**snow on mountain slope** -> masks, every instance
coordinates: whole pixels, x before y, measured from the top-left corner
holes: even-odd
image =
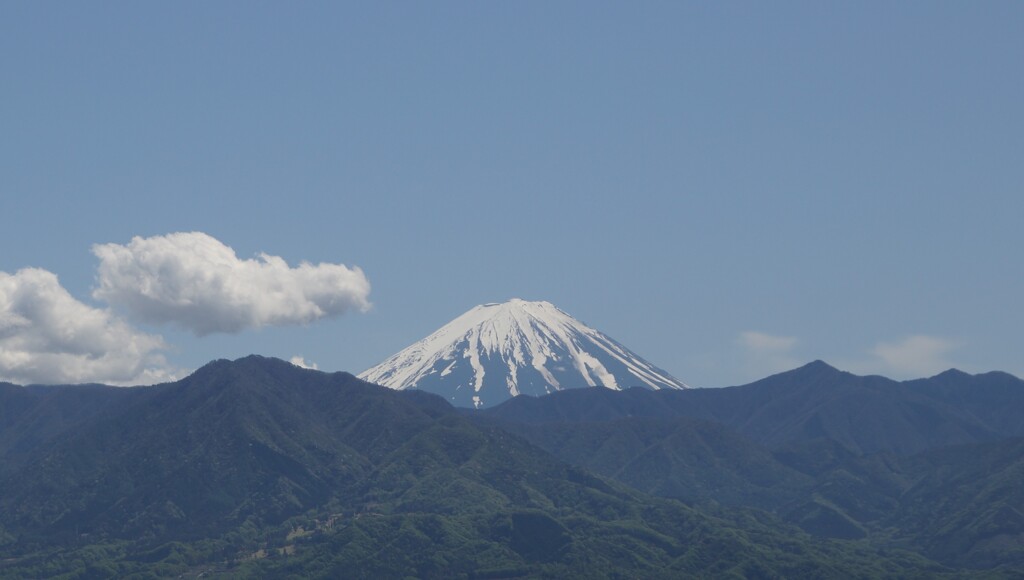
[[[477,306],[447,324],[432,334],[359,375],[364,380],[397,389],[416,388],[441,395],[457,406],[491,406],[518,394],[541,395],[563,389],[592,386],[622,389],[634,386],[681,389],[687,385],[646,361],[609,337],[573,318],[550,303],[514,300]]]

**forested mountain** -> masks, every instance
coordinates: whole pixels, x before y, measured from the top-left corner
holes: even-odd
[[[482,413],[503,420],[525,423],[599,421],[627,417],[689,417],[722,424],[750,439],[772,448],[793,442],[822,438],[836,441],[856,454],[884,451],[907,454],[947,445],[993,441],[1012,436],[1024,436],[1024,381],[1004,373],[996,372],[973,376],[953,370],[928,379],[898,382],[879,376],[859,376],[840,371],[819,360],[802,367],[743,386],[717,389],[694,389],[679,391],[654,391],[633,388],[622,394],[598,389],[563,391],[544,398],[519,397]]]
[[[1009,419],[1019,399],[1019,381],[1008,375],[945,374],[922,382],[896,383],[880,377],[855,377],[818,363],[750,385],[717,391],[571,390],[538,399],[518,398],[487,412],[458,410],[433,394],[386,389],[345,374],[305,370],[275,359],[252,356],[235,361],[214,361],[180,382],[135,389],[0,386],[0,577],[140,577],[181,576],[436,578],[603,577],[1014,577],[1023,570],[1021,513],[1022,439],[1011,437],[1019,426]],[[871,404],[877,405],[878,424],[863,421]]]
[[[1002,372],[974,376],[952,370],[932,378],[901,383],[880,377],[858,377],[818,362],[741,387],[673,392],[587,390],[565,392],[538,399],[521,397],[479,414],[567,461],[647,492],[688,502],[713,502],[765,509],[817,536],[852,539],[866,538],[884,545],[908,547],[948,565],[981,568],[1022,565],[1024,549],[1024,486],[1024,450],[1019,435],[1024,424],[1024,382]]]
[[[32,454],[36,447],[50,439],[106,410],[141,394],[138,390],[94,385],[56,386],[35,386],[23,387],[0,382],[0,457],[4,458],[0,466],[0,472],[16,467]]]

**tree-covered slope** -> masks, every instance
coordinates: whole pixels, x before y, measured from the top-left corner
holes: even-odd
[[[33,458],[4,482],[5,493],[0,499],[0,516],[9,526],[47,537],[87,533],[115,537],[154,537],[199,535],[223,531],[253,515],[274,522],[328,499],[337,487],[360,478],[378,456],[430,423],[439,410],[415,404],[344,374],[331,375],[301,370],[281,361],[252,357],[235,362],[215,361],[181,382],[146,389],[132,403],[119,406],[116,413],[102,414],[38,448]]]
[[[141,394],[137,390],[95,385],[53,386],[18,386],[7,383],[0,383],[0,473],[19,466],[32,455],[37,447],[71,428],[76,427],[95,416],[127,402]]]
[[[876,545],[908,548],[953,567],[1020,570],[1024,522],[1019,482],[1024,480],[1020,439],[1013,437],[1022,424],[1009,419],[1021,410],[1022,381],[1000,372],[971,376],[953,370],[928,380],[899,383],[880,377],[855,377],[818,363],[744,387],[702,392],[655,393],[638,389],[620,393],[597,390],[560,393],[538,399],[522,398],[474,415],[475,420],[502,426],[568,462],[645,491],[690,502],[715,501],[726,505],[763,508],[813,535],[870,542]]]
[[[664,577],[697,576],[850,578],[928,576],[947,572],[943,567],[905,552],[881,552],[872,546],[816,540],[764,513],[689,507],[672,500],[652,497],[570,466],[513,434],[468,420],[436,397],[396,392],[364,383],[349,375],[307,371],[273,359],[250,357],[233,362],[217,361],[177,383],[139,390],[136,399],[99,414],[37,446],[30,460],[2,481],[5,492],[0,501],[0,577],[45,577],[63,574],[93,577],[199,574],[313,577]]]
[[[690,502],[709,501],[769,509],[801,497],[812,488],[814,476],[789,467],[778,460],[770,450],[717,423],[680,417],[665,418],[626,418],[607,421],[559,422],[527,424],[502,421],[495,424],[526,439],[563,460],[646,492]],[[486,424],[489,419],[477,419]]]
[[[971,376],[954,370],[931,378],[900,383],[880,376],[858,376],[832,368],[819,360],[800,368],[739,387],[669,391],[587,389],[561,392],[542,398],[518,397],[481,414],[505,421],[527,423],[604,421],[617,418],[636,417],[659,418],[682,416],[720,423],[764,446],[775,448],[794,442],[822,439],[838,442],[856,454],[887,452],[910,454],[941,446],[991,441],[1024,434],[1024,381],[1002,372]]]

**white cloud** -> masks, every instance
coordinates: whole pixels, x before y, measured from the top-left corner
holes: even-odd
[[[789,370],[800,366],[800,362],[793,356],[793,351],[799,341],[794,336],[778,336],[752,330],[745,330],[736,337],[736,343],[739,347],[739,357],[734,368],[741,370],[743,375],[746,379],[753,380],[761,378],[767,375]]]
[[[742,355],[742,366],[750,378],[760,378],[766,375],[792,369],[800,365],[800,361],[794,357],[792,352],[799,340],[794,337],[772,335],[756,331],[744,331],[737,336],[736,343],[741,347]]]
[[[0,271],[0,380],[18,383],[67,383],[100,382],[111,384],[148,384],[176,379],[178,374],[168,367],[160,351],[166,348],[161,337],[138,332],[107,310],[94,308],[76,300],[61,286],[56,275],[46,270],[29,268],[10,274]]]
[[[843,368],[860,375],[878,374],[899,380],[932,376],[946,370],[958,366],[950,360],[949,355],[964,344],[959,341],[937,336],[919,334],[905,337],[897,340],[879,342],[867,350],[864,356],[857,359],[837,361]]]
[[[291,357],[290,363],[301,368],[315,370],[319,370],[318,365],[314,362],[310,361],[306,361],[305,358],[299,355]]]
[[[369,281],[358,267],[324,263],[315,265],[304,262],[292,268],[281,257],[259,254],[256,259],[239,259],[231,248],[201,231],[146,238],[134,237],[128,245],[100,244],[93,246],[93,253],[99,258],[98,285],[92,296],[123,310],[136,320],[152,323],[175,323],[201,336],[219,332],[233,333],[262,326],[304,324],[322,318],[340,315],[351,309],[368,310]]]
[[[878,372],[904,377],[919,377],[935,375],[954,366],[945,356],[960,346],[958,342],[935,336],[921,335],[913,335],[896,342],[880,342],[870,352],[876,358],[868,366],[874,366]]]
[[[776,336],[754,331],[745,331],[741,332],[737,340],[742,346],[752,353],[764,355],[777,355],[781,353],[787,353],[792,350],[798,341],[795,337]]]

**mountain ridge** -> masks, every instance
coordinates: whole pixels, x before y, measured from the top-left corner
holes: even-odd
[[[180,381],[136,390],[137,394],[37,446],[29,463],[0,480],[0,577],[180,575],[190,571],[198,575],[358,577],[599,577],[762,576],[867,577],[913,571],[946,572],[945,568],[906,552],[876,556],[860,548],[817,541],[763,514],[715,508],[711,512],[643,493],[571,465],[495,425],[477,426],[439,397],[416,391],[406,393],[369,384],[348,374],[304,370],[273,358],[249,357],[235,361],[215,361]]]
[[[821,437],[832,438],[857,454],[884,451],[912,453],[943,445],[982,442],[1009,436],[1024,436],[1024,426],[1019,419],[1024,410],[1024,381],[1009,374],[997,372],[976,375],[943,373],[930,378],[899,382],[877,375],[859,376],[833,367],[819,360],[799,367],[741,386],[670,391],[603,391],[594,389],[566,391],[543,397],[517,397],[480,412],[500,419],[524,422],[607,420],[632,416],[659,418],[682,416],[721,423],[754,440],[773,448],[792,441]]]
[[[944,564],[1011,576],[1024,564],[1024,500],[1019,483],[1024,476],[1024,425],[1024,382],[1006,373],[944,372],[929,378],[898,382],[877,376],[860,377],[817,362],[740,387],[670,392],[589,390],[567,391],[538,398],[520,397],[474,414],[516,433],[562,459],[647,492],[699,505],[709,502],[764,509],[814,535],[908,547]]]

